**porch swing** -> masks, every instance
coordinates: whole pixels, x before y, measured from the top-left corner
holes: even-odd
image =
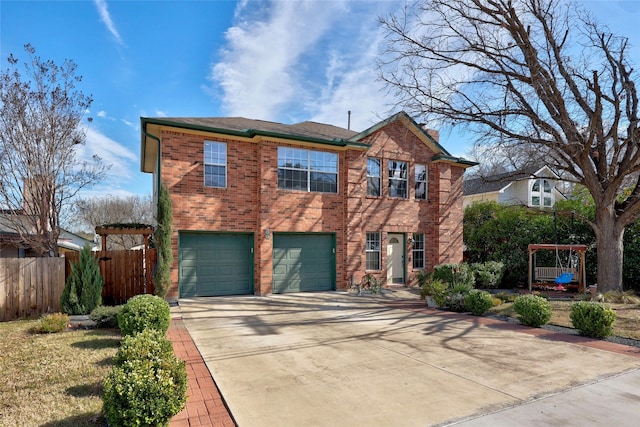
[[[586,277],[585,262],[587,246],[578,244],[557,244],[557,230],[556,233],[556,243],[552,244],[528,244],[529,260],[529,291],[532,291],[534,281],[543,283],[552,283],[556,285],[558,289],[565,289],[564,286],[576,281],[579,293],[585,290]],[[550,250],[555,252],[555,267],[538,267],[536,264],[536,258],[535,253],[540,250]],[[562,262],[560,251],[568,251],[567,263],[565,268]],[[575,260],[574,253],[578,254],[579,260]],[[554,230],[555,228],[555,214],[554,212]],[[573,231],[573,218],[572,220],[572,233]]]

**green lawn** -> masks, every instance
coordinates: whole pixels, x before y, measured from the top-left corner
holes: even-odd
[[[37,334],[32,331],[38,322],[32,320],[0,323],[0,369],[3,379],[0,383],[0,427],[54,426],[59,427],[95,426],[102,425],[102,381],[111,369],[112,359],[117,351],[121,337],[118,330],[112,329],[79,330],[50,334]]]

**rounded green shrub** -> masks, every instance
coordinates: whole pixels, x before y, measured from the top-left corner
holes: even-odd
[[[152,295],[146,294],[144,295],[138,295],[130,298],[117,315],[119,327],[123,335],[133,335],[140,332],[148,328],[155,329],[163,333],[167,331],[170,321],[170,309],[168,303],[160,297]]]
[[[596,338],[605,338],[613,333],[613,325],[616,319],[616,314],[614,310],[598,302],[582,301],[572,303],[570,316],[573,326],[583,335]]]
[[[118,328],[118,321],[117,316],[123,306],[99,306],[94,309],[89,315],[90,319],[96,323],[96,327],[101,328]]]
[[[103,407],[105,415],[110,425],[123,427],[136,426],[168,426],[170,419],[183,409],[186,401],[187,381],[185,362],[178,359],[173,355],[169,357],[164,357],[159,360],[137,359],[127,360],[119,366],[114,367],[103,382]]]
[[[552,310],[550,303],[545,298],[538,296],[529,294],[519,296],[514,300],[513,307],[515,312],[520,315],[520,322],[525,325],[535,327],[539,327],[549,322],[551,318]]]
[[[488,289],[489,288],[497,288],[501,283],[505,268],[504,263],[496,261],[488,261],[483,263],[475,263],[470,264],[475,276],[475,283],[478,288]]]
[[[480,316],[486,313],[493,305],[493,298],[489,292],[475,289],[472,289],[466,296],[465,303],[466,307],[466,311],[470,311],[472,314]]]
[[[115,366],[122,366],[128,360],[144,359],[152,361],[161,360],[172,357],[174,353],[171,341],[166,338],[165,334],[154,329],[146,329],[134,335],[127,336],[122,340],[120,348],[114,357],[113,362]]]
[[[438,279],[443,281],[452,286],[461,285],[465,285],[471,288],[473,288],[475,281],[475,275],[472,269],[469,265],[463,263],[461,264],[443,264],[435,266],[432,276],[432,279]]]

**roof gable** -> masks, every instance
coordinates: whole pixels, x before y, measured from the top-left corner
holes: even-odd
[[[405,125],[412,133],[433,151],[436,155],[441,154],[447,156],[451,156],[449,152],[436,141],[424,128],[419,125],[405,112],[401,111],[365,130],[351,137],[350,141],[358,142],[370,135],[397,121],[399,121]]]
[[[463,194],[466,196],[478,194],[496,192],[505,190],[513,182],[539,177],[556,179],[560,179],[558,175],[545,165],[544,167],[534,166],[528,167],[520,171],[514,171],[482,177],[465,180],[463,186]]]

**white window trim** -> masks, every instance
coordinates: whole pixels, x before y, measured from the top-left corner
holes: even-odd
[[[414,165],[414,176],[415,180],[414,187],[414,196],[415,200],[428,200],[428,169],[427,164],[423,164],[419,163]],[[417,196],[417,192],[415,192],[415,190],[418,185],[418,183],[424,183],[425,190],[424,193],[424,197],[422,198],[418,198]],[[422,180],[418,181],[417,176],[417,167],[419,166],[423,166],[425,171],[425,175],[424,180]]]
[[[380,232],[365,232],[365,271],[379,271],[382,265],[381,260],[382,237]],[[378,253],[378,269],[369,269],[367,263],[367,253]],[[379,245],[377,250],[370,250],[368,245],[369,239],[369,235],[377,235],[378,238],[377,241]]]
[[[282,146],[277,148],[287,148],[305,151],[307,155],[307,166],[305,169],[277,165],[277,169],[306,172],[307,177],[306,182],[307,186],[306,190],[282,188],[278,185],[278,190],[291,191],[301,191],[313,193],[339,194],[339,157],[337,153],[326,151],[312,150],[304,148]],[[336,156],[336,169],[335,173],[336,179],[336,192],[318,191],[311,191],[311,173],[314,172],[330,174],[334,174],[334,172],[330,172],[312,169],[311,162],[311,154],[312,152],[332,154]],[[278,163],[280,158],[278,152],[277,158]]]
[[[530,207],[547,208],[553,207],[555,203],[555,197],[554,190],[555,186],[553,180],[546,178],[537,178],[531,180],[529,188],[529,195],[528,204]],[[544,183],[545,181],[549,183],[550,187],[550,191],[545,193],[544,188]],[[551,202],[547,207],[544,203],[545,197],[549,197]],[[540,191],[534,191],[533,188],[537,181],[539,184]],[[538,196],[540,204],[533,204],[533,198]]]
[[[382,197],[382,169],[383,171],[382,163],[382,159],[375,157],[367,157],[367,169],[366,173],[367,183],[367,191],[366,195],[369,197]],[[369,182],[369,178],[374,178],[378,179],[378,195],[373,195],[369,194],[369,190],[368,186]],[[376,160],[380,163],[378,164],[379,170],[379,175],[370,175],[368,166],[369,160]]]
[[[389,190],[389,197],[399,199],[408,199],[409,195],[408,180],[409,171],[408,170],[408,162],[399,160],[391,159],[387,161],[387,174],[389,185],[388,184]],[[406,178],[397,178],[393,177],[393,178],[389,176],[391,162],[400,163],[405,163],[405,170]],[[391,195],[391,189],[394,187],[391,185],[391,181],[405,182],[404,188],[405,186],[405,195],[403,196]]]
[[[416,250],[414,246],[412,249],[412,268],[416,270],[424,270],[426,267],[426,237],[425,233],[413,233],[413,241],[415,246],[416,241],[415,237],[419,235],[422,236],[422,249]],[[423,267],[415,267],[416,253],[420,253],[422,254],[421,258]]]
[[[205,140],[204,143],[203,148],[205,148],[203,153],[203,163],[204,167],[203,176],[203,186],[206,188],[228,188],[228,169],[227,162],[228,164],[227,144],[224,142],[209,140]],[[224,174],[225,186],[206,185],[206,179],[207,175],[206,172],[206,166],[224,166]],[[224,146],[225,152],[225,163],[208,163],[206,157],[206,144],[219,144]]]

